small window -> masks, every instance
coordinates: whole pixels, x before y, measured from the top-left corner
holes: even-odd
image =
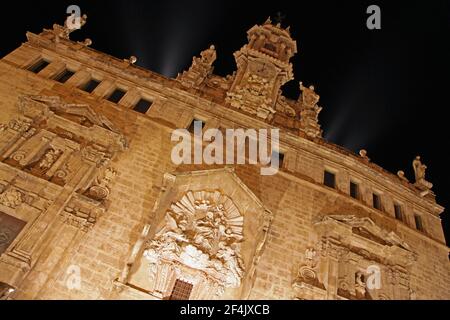
[[[39,61],[33,64],[29,67],[28,66],[28,70],[32,72],[37,74],[49,65],[49,62],[44,59],[40,59]]]
[[[197,119],[193,119],[188,129],[189,132],[193,134],[194,134],[194,130],[196,125],[201,125],[201,127],[202,131],[205,125],[205,122],[202,121]]]
[[[283,168],[284,158],[285,157],[283,153],[278,151],[273,151],[272,154],[272,158],[278,157],[279,162],[278,165],[279,168]]]
[[[375,193],[373,193],[373,206],[375,209],[382,210],[381,199],[380,195]]]
[[[79,88],[86,92],[91,93],[97,88],[100,83],[101,82],[95,79],[91,79]]]
[[[193,285],[187,282],[177,279],[173,288],[170,298],[170,300],[189,300],[190,295],[193,287]]]
[[[423,225],[422,218],[420,215],[416,214],[414,216],[416,229],[422,232],[424,231]]]
[[[324,172],[324,185],[325,185],[331,188],[335,188],[336,186],[336,178],[335,174],[326,170]]]
[[[402,206],[399,204],[394,204],[394,206],[395,218],[400,221],[403,221],[403,213]]]
[[[54,76],[54,80],[59,81],[57,82],[63,83],[67,82],[74,74],[74,72],[70,70],[66,69],[64,71],[60,73],[55,77]]]
[[[124,90],[117,88],[108,96],[107,100],[114,103],[119,103],[119,102],[123,97],[126,93]]]
[[[141,113],[145,114],[150,108],[152,104],[152,102],[148,100],[141,98],[134,107],[133,110],[134,110]]]
[[[356,183],[352,181],[350,183],[350,196],[355,199],[359,199],[360,195],[359,189],[359,185]]]

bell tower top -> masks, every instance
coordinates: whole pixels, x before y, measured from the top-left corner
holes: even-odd
[[[237,108],[266,120],[271,120],[275,111],[275,105],[279,96],[281,95],[281,86],[294,78],[292,65],[289,61],[297,51],[296,41],[291,38],[289,28],[286,29],[282,28],[280,23],[274,25],[269,17],[264,24],[254,26],[247,32],[248,36],[248,42],[239,50],[234,53],[237,69],[233,83],[230,89],[227,93],[227,101],[231,107]]]
[[[277,23],[276,25],[272,24],[270,16],[263,25],[256,25],[247,31],[249,44],[247,45],[249,49],[260,52],[288,64],[291,57],[298,52],[296,42],[291,37],[289,27],[285,29],[281,27],[281,23]]]

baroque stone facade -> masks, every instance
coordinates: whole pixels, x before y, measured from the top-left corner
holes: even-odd
[[[431,183],[425,180],[426,167],[418,156],[414,161],[415,182],[411,184],[402,171],[393,175],[371,162],[364,149],[356,155],[323,139],[318,117],[321,109],[314,86],[299,84],[300,98],[292,100],[282,96],[281,86],[294,78],[290,59],[298,50],[290,32],[269,20],[248,30],[248,43],[235,53],[237,71],[226,77],[215,76],[213,66],[217,54],[214,45],[193,59],[192,66],[173,80],[134,65],[138,58],[117,59],[89,48],[93,41],[71,42],[68,26],[55,25],[39,34],[27,33],[27,42],[0,60],[0,210],[0,299],[370,299],[449,299],[450,272],[447,248],[439,216],[445,209],[436,203]],[[280,148],[276,152],[283,155],[280,170],[275,176],[261,176],[259,165],[175,165],[171,160],[173,129],[190,127],[193,119],[202,120],[206,128],[280,128]]]

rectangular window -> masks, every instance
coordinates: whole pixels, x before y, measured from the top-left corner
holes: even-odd
[[[193,119],[189,127],[188,126],[188,131],[193,134],[194,134],[194,129],[197,122],[197,125],[201,125],[201,127],[202,131],[205,125],[205,122],[202,121],[197,119]]]
[[[32,72],[37,74],[49,65],[49,62],[44,59],[40,59],[40,60],[33,64],[29,67],[27,69]]]
[[[91,79],[79,88],[86,92],[91,93],[97,88],[100,83],[101,82],[95,79],[91,78]]]
[[[177,279],[173,288],[170,298],[170,300],[189,300],[190,295],[193,287],[193,285],[187,282]]]
[[[150,108],[152,104],[152,102],[148,100],[141,98],[136,104],[133,109],[134,110],[143,114],[145,114]]]
[[[352,181],[350,183],[350,196],[355,199],[359,199],[359,185],[356,183]]]
[[[274,158],[278,157],[279,162],[278,165],[279,168],[283,168],[284,157],[285,157],[283,153],[279,151],[273,151],[272,154],[272,158]]]
[[[60,73],[56,76],[55,75],[54,80],[60,82],[60,83],[64,83],[68,81],[74,74],[74,72],[70,70],[66,69],[64,71]]]
[[[126,93],[124,90],[117,88],[108,96],[107,100],[114,103],[119,103],[122,98],[123,98]]]
[[[424,231],[423,225],[422,218],[420,215],[416,214],[414,216],[415,221],[416,229],[422,232]]]
[[[400,221],[403,221],[403,217],[402,206],[399,204],[394,204],[395,218]]]
[[[336,178],[335,174],[326,170],[324,172],[324,185],[325,185],[331,188],[335,188],[336,186]]]
[[[4,213],[0,211],[0,255],[8,249],[8,248],[21,231],[26,224],[26,222]]]
[[[381,198],[380,195],[376,194],[377,193],[373,193],[373,206],[375,209],[382,210]]]

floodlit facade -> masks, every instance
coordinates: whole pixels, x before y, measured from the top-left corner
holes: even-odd
[[[217,50],[212,46],[193,59],[191,67],[173,80],[136,66],[136,58],[118,59],[90,48],[91,41],[75,42],[70,40],[71,28],[57,25],[39,34],[27,33],[27,42],[0,60],[0,296],[5,299],[449,299],[450,267],[440,216],[444,209],[436,203],[431,184],[425,180],[425,167],[419,157],[413,161],[415,176],[410,182],[402,172],[391,174],[370,161],[364,149],[358,155],[324,140],[318,118],[320,112],[319,97],[313,86],[299,83],[299,100],[291,100],[282,95],[280,88],[294,77],[290,60],[298,49],[288,30],[269,20],[248,30],[248,43],[235,53],[236,71],[225,78],[212,73]],[[268,151],[280,161],[276,174],[261,175],[261,163],[230,164],[198,162],[175,164],[173,160],[173,130],[187,129],[181,139],[188,138],[205,147],[210,143],[192,134],[195,120],[202,122],[201,130],[216,129],[225,136],[227,129],[279,129],[279,144]],[[231,150],[249,150],[252,140],[248,138]]]

